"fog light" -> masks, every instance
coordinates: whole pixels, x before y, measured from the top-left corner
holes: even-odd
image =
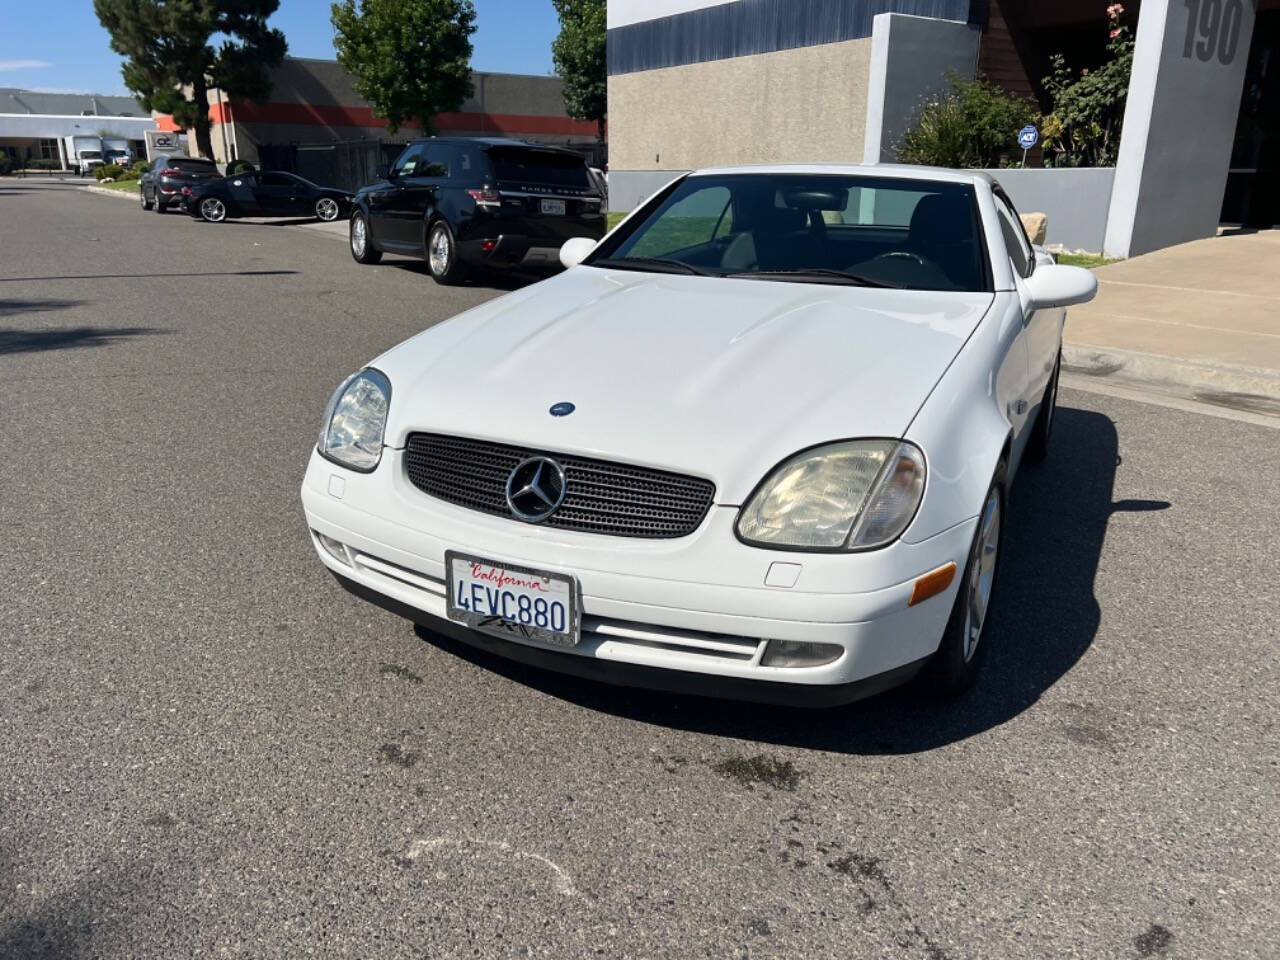
[[[812,642],[778,640],[774,639],[769,642],[761,662],[763,666],[782,667],[810,667],[828,664],[840,658],[845,650],[841,645]]]
[[[350,560],[345,547],[342,543],[328,536],[317,531],[312,531],[317,539],[326,552],[339,562],[345,565],[350,565]]]

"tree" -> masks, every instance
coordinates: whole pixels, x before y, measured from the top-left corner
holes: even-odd
[[[581,120],[594,120],[597,124],[599,140],[604,140],[607,109],[606,0],[552,0],[562,27],[552,46],[553,61],[556,73],[563,81],[565,107],[570,117]]]
[[[331,5],[331,21],[336,33],[334,42],[339,64],[355,78],[355,89],[387,122],[392,134],[403,125],[417,121],[427,133],[434,132],[434,116],[457,110],[474,91],[470,66],[476,13],[471,0],[358,0],[345,0]]]
[[[1002,157],[1015,149],[1018,131],[1037,117],[1037,106],[1032,100],[1015,96],[984,80],[966,78],[954,73],[949,76],[950,91],[925,103],[915,124],[904,136],[898,150],[899,159],[906,163],[961,168],[991,168],[999,165]]]
[[[229,97],[263,101],[271,93],[270,69],[280,64],[288,47],[281,31],[267,26],[267,19],[277,8],[280,0],[94,0],[95,14],[111,36],[111,48],[127,58],[121,70],[127,88],[137,96],[144,108],[170,114],[183,129],[194,130],[199,154],[212,157],[207,91],[216,86]],[[222,42],[216,50],[211,41],[216,35]]]

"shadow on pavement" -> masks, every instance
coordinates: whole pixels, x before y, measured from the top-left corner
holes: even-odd
[[[73,280],[120,279],[177,278],[216,277],[242,277],[294,275],[299,272],[295,270],[250,270],[244,271],[175,272],[171,273],[102,274],[28,277],[0,277],[0,282],[19,282]]]
[[[47,298],[34,300],[22,299],[0,299],[0,316],[4,316],[69,309],[82,305],[85,301],[78,300],[52,299]]]
[[[159,328],[139,327],[75,327],[73,328],[33,330],[9,330],[0,328],[0,356],[22,353],[40,352],[75,348],[105,346],[122,339],[170,332]]]
[[[983,642],[992,645],[982,674],[976,686],[954,702],[942,703],[929,699],[918,687],[910,686],[847,706],[825,711],[781,708],[613,687],[526,667],[418,627],[420,638],[515,681],[584,707],[633,720],[714,735],[849,754],[913,753],[945,746],[999,726],[1027,709],[1075,665],[1092,644],[1101,616],[1092,586],[1110,518],[1116,512],[1160,510],[1171,506],[1164,500],[1112,501],[1112,489],[1119,458],[1115,425],[1102,413],[1059,407],[1049,457],[1043,465],[1025,467],[1017,477],[1010,500],[997,606]]]
[[[529,272],[514,270],[493,270],[491,271],[475,271],[460,287],[467,288],[489,289],[509,292],[521,289],[555,275],[553,272]],[[434,283],[425,260],[410,258],[384,259],[381,265],[393,267],[422,276],[427,282]]]

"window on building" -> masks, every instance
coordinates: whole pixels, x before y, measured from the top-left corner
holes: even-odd
[[[56,139],[41,139],[39,143],[39,158],[49,160],[55,160],[59,159],[58,143]]]

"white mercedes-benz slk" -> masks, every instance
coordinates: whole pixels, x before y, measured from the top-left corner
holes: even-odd
[[[1006,194],[984,174],[913,167],[808,165],[709,169],[679,178],[649,199],[602,241],[572,240],[562,250],[565,273],[460,314],[391,349],[340,385],[329,404],[301,492],[317,555],[349,590],[429,628],[517,660],[615,683],[811,705],[848,702],[926,671],[937,689],[954,693],[971,683],[984,656],[1009,487],[1021,462],[1045,456],[1056,395],[1065,307],[1094,297],[1095,278],[1032,247]]]

